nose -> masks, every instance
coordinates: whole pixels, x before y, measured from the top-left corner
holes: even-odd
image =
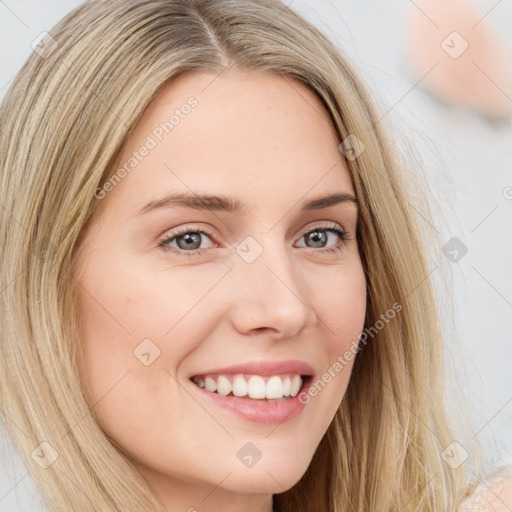
[[[273,249],[262,247],[263,251],[254,261],[250,262],[242,257],[236,257],[235,267],[230,273],[229,285],[232,291],[231,295],[232,299],[230,310],[230,314],[233,325],[240,333],[249,334],[253,331],[267,331],[272,332],[274,336],[283,339],[297,335],[301,330],[316,323],[317,318],[313,308],[308,304],[306,284],[293,264],[285,248]]]

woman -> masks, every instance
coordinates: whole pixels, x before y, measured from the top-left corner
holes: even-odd
[[[442,347],[426,252],[402,175],[402,163],[376,104],[349,62],[316,28],[279,1],[91,0],[72,12],[53,29],[18,75],[0,109],[2,169],[2,318],[1,401],[10,433],[51,511],[335,511],[462,510],[475,504],[466,500],[482,475],[477,446],[454,429],[445,410]]]

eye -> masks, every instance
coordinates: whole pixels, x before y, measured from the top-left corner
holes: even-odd
[[[187,227],[182,229],[161,241],[158,245],[174,253],[182,254],[186,254],[187,256],[191,256],[202,253],[202,249],[196,247],[201,245],[201,239],[204,234],[211,239],[213,235],[201,229],[197,229],[193,227]],[[177,242],[178,248],[169,244],[174,242]]]
[[[308,250],[317,253],[326,253],[338,252],[342,250],[348,239],[347,234],[340,226],[334,223],[328,223],[315,226],[302,234],[301,238],[305,238],[308,242],[313,244],[313,247],[307,247]],[[159,242],[159,246],[166,250],[181,255],[193,256],[202,254],[206,249],[200,248],[203,235],[214,241],[214,235],[205,230],[196,228],[192,226],[181,228],[181,229]],[[327,233],[334,233],[339,241],[333,247],[325,248],[329,240]]]
[[[348,239],[346,230],[341,229],[337,224],[329,223],[327,224],[318,225],[311,229],[311,228],[302,235],[305,240],[313,244],[313,247],[308,247],[308,249],[318,253],[318,252],[340,252]],[[330,248],[324,249],[324,247],[328,242],[328,237],[327,233],[334,233],[336,237],[341,241]],[[322,249],[320,251],[316,248]]]

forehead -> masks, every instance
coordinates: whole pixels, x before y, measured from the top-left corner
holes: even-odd
[[[339,138],[326,109],[313,91],[299,81],[267,72],[227,71],[219,75],[204,73],[187,73],[168,83],[160,90],[146,110],[122,151],[119,167],[124,166],[131,171],[108,195],[131,199],[135,209],[165,193],[182,192],[234,195],[250,203],[252,198],[262,198],[266,201],[291,199],[292,203],[309,193],[313,196],[335,189],[353,193],[350,177],[344,158],[338,148]]]

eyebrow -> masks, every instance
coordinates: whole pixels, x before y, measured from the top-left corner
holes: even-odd
[[[232,214],[243,215],[247,212],[246,203],[223,195],[204,195],[184,193],[174,193],[160,199],[151,201],[141,208],[135,215],[141,215],[160,208],[181,207],[199,210],[206,210],[231,213]],[[338,192],[326,196],[318,197],[307,202],[302,205],[301,211],[305,211],[318,210],[342,203],[347,203],[358,204],[357,198],[351,194],[344,192]]]

